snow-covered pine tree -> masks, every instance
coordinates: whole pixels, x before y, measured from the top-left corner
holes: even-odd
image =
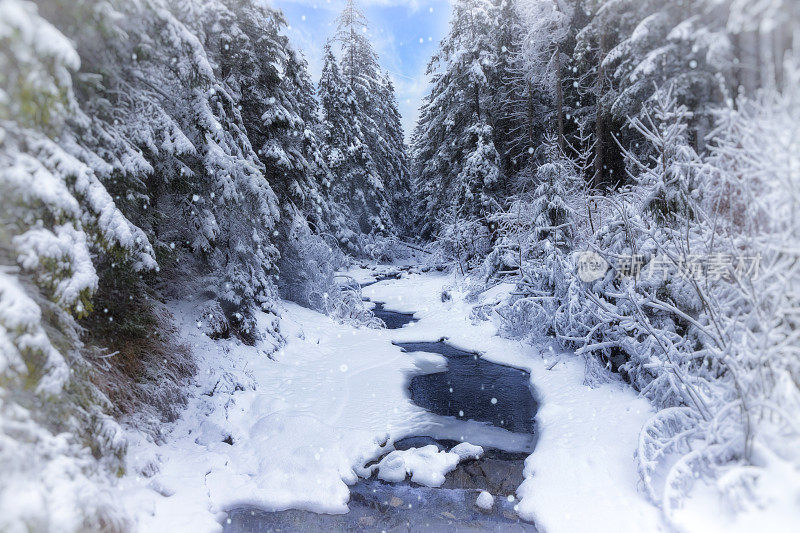
[[[88,360],[77,319],[95,311],[93,298],[100,287],[97,254],[111,254],[139,273],[158,269],[148,237],[123,214],[93,168],[71,154],[70,120],[77,109],[73,80],[81,59],[70,40],[37,12],[35,4],[14,0],[0,1],[0,176],[0,462],[4,471],[0,485],[0,502],[18,502],[22,494],[36,505],[5,505],[2,529],[68,530],[125,529],[127,520],[113,508],[106,476],[121,470],[125,444],[119,425],[107,414],[114,409],[97,385],[99,374],[96,362]],[[99,464],[92,455],[104,458]]]
[[[387,203],[407,197],[408,178],[409,171],[402,127],[393,86],[388,76],[379,66],[378,58],[369,39],[367,19],[354,0],[349,0],[337,20],[337,29],[332,39],[338,46],[341,77],[354,93],[360,113],[362,133],[379,179],[383,187]],[[387,205],[387,209],[396,215],[404,211],[398,206]],[[393,226],[386,224],[386,230],[391,231]]]
[[[595,67],[609,80],[601,86],[601,109],[615,129],[621,129],[627,117],[638,116],[642,110],[641,104],[650,101],[656,88],[670,84],[679,103],[687,106],[694,115],[689,129],[696,148],[702,148],[703,138],[710,128],[712,107],[722,103],[727,96],[732,62],[732,47],[725,28],[729,9],[726,3],[709,0],[687,0],[683,2],[667,2],[649,1],[632,3],[625,0],[613,0],[599,4],[583,36],[593,38],[595,50],[600,50],[594,59],[603,63]],[[625,145],[642,141],[635,137],[621,139]]]
[[[432,87],[424,101],[412,141],[415,187],[422,236],[430,236],[440,230],[441,219],[437,214],[456,206],[459,218],[480,218],[497,206],[497,194],[503,179],[500,156],[494,144],[495,135],[492,124],[492,102],[498,62],[498,42],[496,38],[497,6],[488,0],[462,0],[454,4],[449,33],[443,40],[428,67],[428,74],[432,76]]]
[[[379,132],[387,149],[386,154],[382,157],[383,179],[388,191],[388,198],[393,219],[395,232],[399,234],[407,231],[412,221],[411,179],[409,158],[394,86],[388,74],[384,72],[378,94],[378,105],[381,110],[379,120]]]
[[[383,183],[379,176],[368,145],[362,121],[363,116],[355,91],[343,77],[329,43],[325,50],[325,59],[319,86],[319,94],[322,105],[324,136],[327,163],[333,175],[332,193],[334,200],[349,209],[350,219],[360,233],[385,232],[391,228],[391,217]],[[357,241],[344,241],[342,245],[353,250],[359,250]]]
[[[289,204],[295,205],[319,224],[324,202],[322,184],[317,182],[318,175],[313,167],[315,155],[314,129],[316,105],[312,96],[314,89],[307,73],[305,60],[288,43],[288,38],[280,33],[286,24],[282,13],[256,2],[246,1],[226,1],[229,7],[216,13],[216,18],[206,20],[209,30],[206,46],[217,60],[221,78],[228,80],[235,95],[249,139],[266,169],[266,177],[279,199],[283,213],[290,213]],[[214,29],[225,27],[225,32],[213,33]]]
[[[153,233],[153,242],[166,258],[167,275],[180,273],[182,279],[199,281],[213,272],[213,278],[201,283],[209,299],[218,302],[226,312],[234,330],[245,339],[256,338],[251,315],[254,305],[269,303],[277,249],[271,244],[272,230],[279,215],[277,198],[265,176],[266,170],[252,146],[242,119],[243,105],[239,91],[248,78],[225,61],[226,47],[235,41],[244,56],[256,57],[253,41],[236,25],[228,25],[230,34],[215,29],[219,23],[234,17],[224,2],[197,3],[189,2],[165,10],[160,4],[146,0],[130,3],[110,4],[105,12],[111,27],[131,37],[123,39],[92,38],[92,34],[76,36],[86,72],[103,74],[86,77],[94,82],[85,91],[86,116],[92,116],[93,130],[111,132],[94,142],[92,136],[80,136],[87,153],[115,153],[106,146],[108,139],[125,139],[135,157],[125,159],[115,179],[113,166],[107,170],[109,180],[116,183],[121,197],[136,199],[128,191],[137,181],[146,185],[147,194],[129,207]],[[270,18],[265,15],[255,23],[263,25],[260,46],[271,47],[271,53],[286,52],[286,43],[280,40]],[[94,106],[111,103],[103,113]],[[187,288],[185,282],[172,287]]]
[[[492,100],[494,141],[502,162],[502,173],[506,176],[512,176],[523,168],[529,156],[528,149],[535,145],[534,122],[543,123],[535,118],[535,89],[522,78],[520,65],[522,57],[520,53],[524,36],[524,25],[516,7],[518,2],[514,0],[500,0],[496,13],[497,18],[495,35],[498,63],[496,69],[495,88]],[[506,195],[511,193],[512,185],[510,180],[505,180],[501,185]]]
[[[574,264],[571,259],[578,216],[574,201],[582,196],[582,183],[578,168],[560,151],[557,134],[550,134],[546,140],[547,162],[537,166],[531,165],[518,178],[521,189],[510,200],[505,209],[491,215],[490,219],[497,228],[497,238],[493,252],[484,261],[482,273],[483,278],[506,278],[517,283],[516,295],[508,301],[500,312],[505,318],[503,326],[506,335],[529,338],[558,334],[564,329],[561,323],[570,308],[569,296],[574,284]]]
[[[575,7],[574,2],[551,0],[535,0],[520,3],[520,10],[526,32],[522,40],[520,55],[524,81],[543,90],[550,96],[555,113],[557,139],[560,147],[564,149],[565,122],[564,101],[564,69],[568,56],[564,49],[573,29],[571,24]]]
[[[293,262],[282,261],[282,267],[302,269],[303,260],[313,261],[305,253],[314,234],[340,234],[344,239],[352,238],[352,232],[344,222],[338,206],[331,201],[332,178],[323,153],[319,108],[304,58],[290,46],[281,31],[286,24],[281,13],[254,2],[228,2],[229,9],[221,9],[213,13],[216,18],[206,17],[209,30],[206,48],[213,51],[219,65],[220,76],[227,79],[238,105],[248,137],[265,168],[265,176],[278,198],[281,214],[274,239],[283,259],[291,256]],[[297,281],[291,279],[297,272],[287,271],[287,275],[279,278],[282,289]],[[297,228],[304,217],[309,229]],[[336,240],[327,238],[328,245],[337,246]],[[322,242],[313,244],[324,248],[326,239],[322,237]],[[228,28],[224,33],[214,32],[221,27]],[[297,294],[294,289],[283,294]]]

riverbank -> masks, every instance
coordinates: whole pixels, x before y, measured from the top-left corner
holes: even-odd
[[[365,288],[365,296],[385,302],[385,307],[404,312],[416,310],[415,317],[419,319],[412,329],[400,329],[393,337],[398,343],[446,338],[449,343],[466,350],[479,350],[484,359],[527,370],[540,405],[536,417],[537,444],[535,450],[526,461],[525,480],[515,493],[519,499],[516,509],[520,516],[548,532],[593,531],[623,532],[630,531],[656,531],[662,526],[659,511],[637,489],[638,478],[633,459],[641,426],[653,413],[651,406],[626,385],[612,377],[609,382],[592,388],[584,383],[585,372],[583,359],[549,345],[535,347],[499,337],[494,322],[471,319],[472,310],[476,305],[498,301],[512,286],[498,286],[482,294],[479,301],[466,302],[466,294],[453,289],[447,276],[435,274],[411,275],[403,279],[386,281]],[[441,293],[446,288],[451,299],[442,302]]]
[[[440,297],[451,278],[439,273],[404,273],[400,279],[388,279],[364,288],[364,295],[392,310],[415,314],[416,322],[396,331],[345,327],[317,313],[286,302],[280,323],[288,344],[273,355],[269,346],[248,347],[233,341],[214,341],[202,334],[191,304],[175,304],[186,341],[196,353],[201,367],[190,403],[183,417],[165,432],[163,445],[137,441],[130,449],[129,474],[120,482],[120,492],[142,530],[173,528],[198,531],[219,530],[226,519],[225,510],[246,505],[269,511],[288,508],[327,513],[347,512],[351,485],[368,472],[362,467],[388,452],[394,442],[404,437],[442,432],[437,438],[448,438],[454,429],[442,426],[441,419],[411,402],[407,389],[408,376],[445,367],[445,358],[432,354],[403,352],[394,342],[436,341],[445,336],[457,347],[479,351],[485,359],[527,370],[541,406],[535,425],[540,438],[535,450],[525,462],[524,481],[509,500],[515,513],[550,532],[582,529],[626,531],[655,530],[659,523],[658,511],[637,492],[632,456],[640,426],[649,415],[649,406],[621,383],[609,383],[594,389],[584,386],[582,361],[571,354],[559,354],[545,346],[535,348],[496,337],[492,321],[473,322],[469,317],[475,302],[467,303],[458,291],[449,290],[450,299]],[[507,432],[488,426],[469,436],[470,443],[508,448]],[[370,281],[376,272],[367,268],[349,272],[360,282]],[[482,295],[486,302],[498,297],[501,286]]]

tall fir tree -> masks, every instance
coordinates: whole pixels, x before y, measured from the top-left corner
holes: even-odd
[[[322,104],[324,135],[327,163],[333,175],[332,195],[335,200],[348,208],[352,219],[356,222],[361,233],[386,232],[391,229],[391,220],[385,187],[379,175],[368,144],[362,120],[364,116],[359,105],[355,91],[342,75],[330,44],[326,44],[324,64],[319,85],[319,94]],[[357,247],[357,242],[346,242],[344,246]]]
[[[428,74],[432,76],[432,87],[423,104],[412,142],[414,162],[415,190],[422,234],[428,236],[437,233],[440,219],[436,214],[456,206],[458,218],[479,218],[496,206],[502,178],[501,159],[494,142],[496,136],[493,126],[493,83],[497,78],[500,51],[496,37],[498,6],[489,0],[462,0],[454,4],[450,29],[428,67]]]
[[[402,199],[406,198],[409,185],[409,168],[402,127],[393,84],[386,73],[380,68],[378,57],[369,39],[367,19],[354,0],[349,0],[337,20],[337,29],[332,40],[338,44],[341,77],[354,93],[360,114],[363,135],[377,174],[383,186],[387,202],[396,205],[386,206],[397,222],[402,222]]]

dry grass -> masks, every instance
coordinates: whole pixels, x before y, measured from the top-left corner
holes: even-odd
[[[101,279],[99,288],[94,300],[95,312],[80,322],[84,329],[87,357],[95,371],[91,373],[91,380],[110,401],[115,415],[158,438],[159,428],[163,423],[175,420],[186,401],[184,387],[186,380],[195,373],[196,368],[188,348],[179,342],[171,314],[138,275],[109,268]]]

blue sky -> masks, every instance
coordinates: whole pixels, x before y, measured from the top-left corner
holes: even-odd
[[[450,0],[357,0],[369,22],[368,34],[379,57],[382,67],[389,71],[396,90],[406,136],[410,134],[417,117],[418,108],[427,90],[428,82],[425,71],[429,59],[436,50],[441,39],[447,32],[450,14]],[[309,63],[311,74],[315,82],[319,80],[322,58],[322,52],[326,39],[335,31],[335,20],[345,4],[345,0],[267,0],[269,4],[282,10],[286,16],[289,27],[287,33],[294,43],[304,54]]]

